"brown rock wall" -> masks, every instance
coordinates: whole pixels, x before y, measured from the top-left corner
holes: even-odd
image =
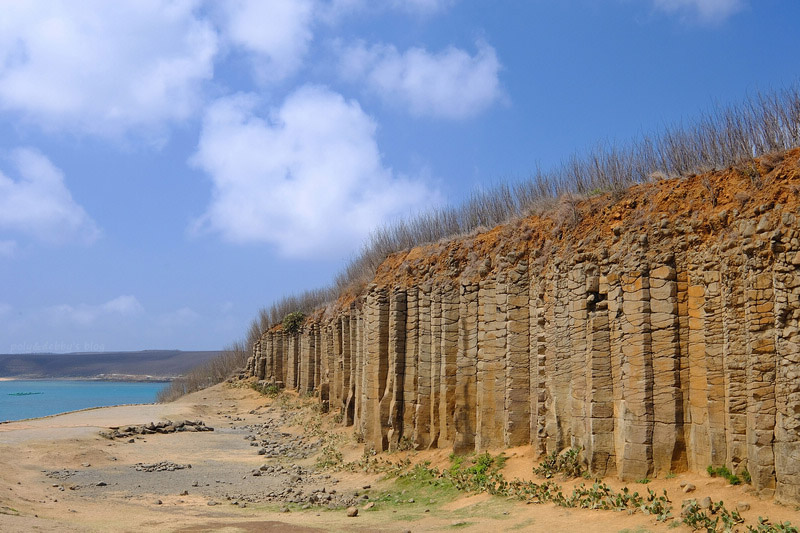
[[[411,445],[417,448],[442,447],[462,453],[530,444],[537,455],[579,446],[591,473],[633,480],[687,470],[702,472],[710,465],[750,472],[755,490],[789,501],[800,502],[800,210],[799,150],[788,154],[782,166],[764,178],[764,188],[736,193],[750,181],[737,178],[736,170],[710,175],[720,203],[708,206],[689,180],[666,181],[632,191],[618,201],[589,201],[582,207],[586,224],[570,227],[553,219],[528,219],[473,236],[390,257],[366,292],[346,307],[318,314],[295,336],[276,330],[265,332],[254,347],[247,369],[256,378],[277,381],[304,392],[315,391],[377,451]]]

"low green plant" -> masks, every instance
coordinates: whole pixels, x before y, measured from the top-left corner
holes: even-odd
[[[681,514],[683,523],[689,526],[694,530],[704,530],[709,533],[724,532],[728,532],[733,531],[735,526],[742,523],[744,521],[737,511],[728,511],[725,507],[723,501],[712,503],[710,509],[703,509],[696,500],[691,500],[684,508]]]
[[[745,483],[750,484],[751,484],[752,480],[751,476],[748,470],[745,468],[739,474],[741,478]]]
[[[269,383],[262,386],[257,382],[251,383],[251,388],[255,391],[273,398],[277,396],[280,392],[280,389],[277,384],[273,383]]]
[[[758,523],[755,527],[750,525],[747,526],[747,531],[751,533],[798,533],[798,527],[792,526],[789,521],[782,523],[773,524],[766,518],[759,516]]]
[[[738,485],[742,482],[740,478],[736,475],[731,472],[726,466],[714,467],[710,465],[707,467],[707,471],[711,477],[722,477],[728,481],[732,485]]]
[[[295,311],[287,314],[283,319],[282,323],[283,331],[287,333],[292,334],[298,333],[306,317],[305,313],[299,311]]]
[[[573,447],[563,453],[555,451],[545,457],[545,459],[532,471],[537,475],[549,479],[553,478],[556,474],[560,473],[566,478],[575,478],[581,476],[583,469],[579,457],[581,448]]]
[[[640,484],[647,484],[651,482],[651,479],[647,478],[643,478],[636,481],[636,482]]]

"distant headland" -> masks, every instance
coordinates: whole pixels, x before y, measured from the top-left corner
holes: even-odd
[[[113,381],[169,381],[184,374],[189,370],[219,355],[220,351],[143,350],[145,351],[51,353],[0,354],[0,380],[17,379],[83,379]]]

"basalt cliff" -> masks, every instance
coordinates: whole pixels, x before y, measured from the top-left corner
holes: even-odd
[[[746,470],[756,491],[786,501],[800,502],[800,161],[800,148],[741,166],[685,178],[656,180],[615,195],[599,195],[579,201],[565,197],[544,216],[534,216],[449,241],[423,246],[388,257],[368,286],[309,317],[299,332],[290,334],[276,327],[262,334],[247,365],[250,375],[303,392],[312,392],[364,437],[366,445],[380,451],[404,446],[448,448],[458,453],[527,445],[542,454],[577,446],[593,475],[633,480],[724,465],[737,474]]]

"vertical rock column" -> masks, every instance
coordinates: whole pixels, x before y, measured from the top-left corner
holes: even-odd
[[[352,317],[348,314],[344,314],[341,318],[340,326],[341,330],[341,394],[343,413],[343,418],[346,426],[350,426],[354,424],[354,391],[352,361],[353,361],[351,339],[351,323]]]
[[[419,333],[418,328],[419,319],[418,314],[418,291],[416,287],[409,287],[406,291],[406,319],[404,368],[403,373],[403,407],[402,411],[403,423],[403,436],[409,439],[414,439],[415,421],[418,364],[419,347],[418,338]]]
[[[434,448],[439,446],[440,420],[441,373],[442,349],[442,287],[438,285],[431,290],[431,344],[430,353],[431,357],[430,364],[430,422],[430,442],[429,446]]]
[[[505,284],[500,287],[501,297],[497,297],[497,282],[493,278],[480,281],[478,297],[478,348],[477,383],[476,450],[483,450],[502,446],[504,442],[503,433],[503,423],[505,403],[505,301]]]
[[[641,268],[624,273],[621,278],[622,298],[621,336],[620,340],[623,357],[622,370],[623,403],[622,430],[624,445],[621,468],[618,473],[623,481],[647,478],[653,471],[653,374],[650,325],[649,279],[647,269]]]
[[[773,250],[776,254],[774,269],[775,306],[774,310],[778,361],[776,376],[777,415],[775,433],[775,448],[777,483],[776,495],[780,501],[800,502],[800,247],[797,243],[797,221],[795,215],[785,212],[782,216],[783,229],[772,236]]]
[[[381,409],[383,420],[387,421],[389,426],[388,435],[388,441],[389,449],[397,449],[404,432],[403,419],[405,380],[405,340],[406,330],[407,300],[405,291],[401,289],[393,289],[391,296],[389,310],[388,338],[389,362],[388,377],[384,394],[381,400]]]
[[[504,426],[505,442],[507,446],[518,446],[530,443],[531,392],[530,373],[530,309],[530,284],[528,276],[528,263],[525,259],[518,262],[508,273],[506,303],[506,368],[505,385],[506,389]]]
[[[545,297],[544,302],[545,325],[544,329],[545,339],[545,385],[546,389],[545,402],[545,428],[547,453],[559,452],[569,445],[570,388],[571,374],[571,356],[569,342],[569,315],[568,311],[569,293],[567,287],[567,278],[556,264],[548,271],[544,284]],[[559,259],[555,258],[554,263],[560,263]]]
[[[571,268],[567,274],[569,346],[570,359],[567,363],[570,369],[569,394],[569,430],[571,447],[583,448],[587,446],[586,422],[587,416],[586,409],[587,405],[586,380],[587,369],[586,365],[587,341],[587,283],[585,269],[585,264],[581,261],[585,257],[579,256],[575,259],[581,262]]]
[[[441,354],[439,420],[440,429],[438,443],[439,447],[452,447],[455,441],[456,432],[454,419],[455,413],[457,378],[457,364],[459,345],[459,290],[451,284],[447,284],[442,288],[441,347]]]
[[[276,384],[280,387],[285,387],[287,382],[285,372],[286,366],[284,356],[284,349],[283,336],[282,332],[272,333],[274,371],[275,373]]]
[[[656,263],[661,264],[650,271],[650,322],[652,345],[654,382],[653,401],[654,422],[653,435],[653,469],[659,475],[686,470],[687,465],[683,435],[683,414],[682,395],[680,389],[680,353],[677,274],[669,254]]]
[[[456,383],[454,417],[455,433],[454,452],[458,454],[465,454],[475,450],[477,388],[477,357],[478,319],[478,285],[465,282],[460,285],[459,292],[458,350],[456,360]]]
[[[431,443],[431,424],[430,420],[431,412],[431,308],[430,287],[421,287],[418,293],[418,334],[417,341],[419,350],[418,355],[417,385],[415,407],[415,421],[414,442],[417,449],[427,449]]]
[[[706,251],[707,262],[704,269],[703,278],[705,287],[704,312],[705,359],[707,388],[708,434],[710,464],[721,467],[727,463],[727,447],[725,421],[725,398],[723,349],[724,345],[723,311],[719,265],[720,258],[717,253],[717,246],[715,245]]]
[[[530,429],[530,437],[536,456],[546,452],[546,426],[547,382],[546,363],[547,346],[545,332],[546,327],[544,303],[544,294],[540,286],[541,278],[534,274],[532,265],[531,270],[529,323],[530,347],[530,410],[531,414]]]
[[[735,473],[739,473],[746,466],[747,398],[747,333],[745,325],[744,296],[742,273],[742,259],[735,241],[731,238],[722,268],[722,282],[723,328],[724,332],[723,349],[725,384],[726,392],[725,397],[727,453],[727,466]]]
[[[388,401],[386,405],[386,419],[383,415],[382,397],[385,390],[389,365],[389,298],[385,289],[374,289],[368,294],[365,313],[366,325],[366,361],[364,367],[365,397],[364,416],[365,420],[364,435],[366,444],[379,452],[388,449]]]
[[[689,428],[688,437],[688,466],[690,470],[701,471],[711,464],[711,451],[708,414],[708,386],[706,352],[705,309],[706,290],[703,272],[703,255],[698,252],[693,252],[688,255],[689,264],[688,273],[687,307],[688,311],[688,390],[689,394],[688,417]]]
[[[775,489],[775,458],[773,446],[775,429],[776,403],[775,387],[776,371],[775,320],[773,302],[773,280],[766,243],[757,240],[744,243],[745,252],[749,255],[746,266],[745,283],[745,322],[749,335],[747,358],[748,405],[747,422],[748,468],[754,488],[767,495]]]
[[[586,271],[587,333],[587,343],[585,355],[586,402],[588,410],[585,445],[585,451],[590,472],[595,475],[604,476],[616,472],[616,465],[614,439],[614,410],[608,310],[608,284],[606,278],[600,276],[598,267],[588,267]]]

